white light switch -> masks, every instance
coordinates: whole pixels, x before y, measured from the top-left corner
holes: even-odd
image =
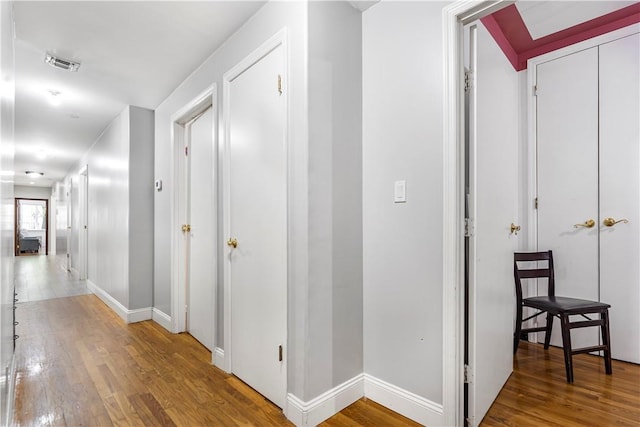
[[[402,203],[406,202],[406,181],[404,180],[398,180],[400,181],[395,181],[394,186],[394,203]]]

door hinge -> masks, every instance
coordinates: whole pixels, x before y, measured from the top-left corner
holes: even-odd
[[[473,72],[470,70],[465,70],[464,77],[464,91],[467,92],[474,86],[472,86],[473,80]]]
[[[185,147],[185,156],[188,156],[188,150],[189,152],[188,148],[190,147],[186,146]]]
[[[473,375],[471,367],[469,365],[465,364],[464,367],[464,382],[465,384],[469,384],[473,382]]]
[[[465,218],[464,223],[464,237],[470,237],[474,236],[474,220],[471,218]]]
[[[533,88],[533,96],[538,96],[538,89],[537,85],[534,85]]]
[[[539,204],[538,203],[538,199],[537,196],[534,200],[534,209],[538,209]]]
[[[465,418],[465,426],[468,427],[474,427],[475,423],[475,421],[474,417],[469,417]]]
[[[277,88],[280,96],[283,92],[282,87],[282,77],[279,73],[278,75],[277,84]]]
[[[283,360],[283,346],[281,345],[279,345],[278,350],[278,359],[281,363]]]

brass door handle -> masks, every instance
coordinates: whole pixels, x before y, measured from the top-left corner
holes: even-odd
[[[608,227],[611,227],[618,223],[623,222],[621,223],[626,223],[630,222],[626,219],[621,219],[616,221],[614,218],[608,217],[603,220],[603,224]]]
[[[513,234],[517,235],[520,230],[521,230],[521,226],[517,225],[516,226],[513,222],[512,224],[511,222],[510,229],[511,234]]]
[[[230,247],[237,248],[238,244],[238,242],[236,238],[229,238],[228,242],[227,240],[227,245]]]
[[[592,219],[590,219],[581,224],[576,224],[575,223],[574,228],[584,227],[587,228],[591,228],[595,226],[595,221]]]
[[[191,231],[191,227],[190,224],[183,224],[181,228],[182,230],[182,232],[189,232]]]

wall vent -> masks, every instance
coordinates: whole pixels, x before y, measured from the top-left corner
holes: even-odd
[[[77,72],[80,66],[80,63],[56,57],[48,53],[47,53],[45,57],[45,62],[53,67],[66,71]]]

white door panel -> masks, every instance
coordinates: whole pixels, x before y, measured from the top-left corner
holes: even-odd
[[[470,386],[469,413],[475,425],[479,424],[512,372],[514,316],[515,306],[513,272],[513,256],[517,235],[511,233],[510,225],[517,222],[517,192],[518,80],[517,75],[483,25],[471,27],[472,74],[474,78],[470,95],[469,132],[470,136],[469,159],[470,216],[474,219],[474,235],[470,239],[470,314],[470,351],[469,360],[473,373],[473,380]],[[473,61],[474,43],[474,34],[477,39],[477,59]]]
[[[214,242],[214,230],[216,222],[214,203],[214,178],[213,109],[209,108],[199,117],[188,125],[189,147],[189,177],[188,214],[191,230],[188,234],[189,245],[188,254],[187,307],[187,331],[210,350],[214,350],[214,331],[213,306],[215,285],[214,268],[215,261]]]
[[[283,48],[281,44],[230,82],[229,92],[229,198],[230,202],[229,237],[237,239],[237,248],[230,247],[229,259],[231,298],[231,371],[280,407],[284,406],[286,379],[285,364],[279,360],[279,346],[285,347],[286,329],[287,238],[286,208],[287,204],[285,128],[285,96],[278,91],[278,77],[283,71]]]
[[[612,351],[613,358],[640,363],[640,254],[640,83],[640,35],[636,34],[600,46],[600,208],[601,212],[600,231],[600,279],[601,301],[611,304],[610,314]],[[617,220],[628,219],[629,223],[619,223],[611,227],[603,226],[603,220],[607,216]]]
[[[557,295],[594,300],[598,300],[598,228],[573,227],[588,220],[599,221],[598,210],[598,55],[597,48],[593,48],[541,64],[537,66],[537,134],[538,250],[553,250]],[[572,331],[573,347],[583,347],[597,344],[598,338],[596,327]],[[552,345],[562,346],[559,323],[556,318],[552,338]],[[538,289],[543,295],[546,283]],[[539,334],[539,341],[543,340],[543,334]]]

